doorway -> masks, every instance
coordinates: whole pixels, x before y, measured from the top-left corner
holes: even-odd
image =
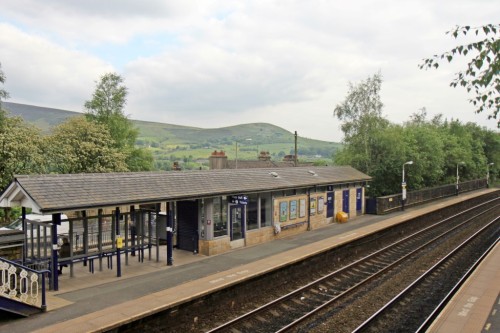
[[[343,190],[343,200],[342,204],[343,210],[345,213],[349,214],[349,190]]]
[[[245,224],[244,209],[244,205],[232,205],[230,208],[230,238],[232,242],[237,240],[244,239],[245,235]]]
[[[177,201],[177,221],[178,225],[177,240],[177,247],[182,250],[193,251],[193,252],[198,251],[198,202],[195,200],[191,201]]]

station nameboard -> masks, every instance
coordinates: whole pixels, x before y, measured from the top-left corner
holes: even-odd
[[[248,204],[248,197],[244,195],[232,195],[234,196],[230,196],[230,202],[234,204],[240,204],[244,205]]]

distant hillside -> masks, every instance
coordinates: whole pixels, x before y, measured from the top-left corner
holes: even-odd
[[[238,159],[255,159],[261,150],[269,151],[273,159],[280,160],[284,155],[293,154],[294,146],[294,134],[282,128],[266,123],[253,123],[227,127],[208,129],[136,120],[131,120],[140,132],[137,142],[138,146],[148,147],[152,149],[159,169],[168,169],[168,163],[178,160],[190,162],[200,159],[207,159],[213,150],[224,150],[229,158],[236,158],[236,142],[238,142]],[[2,102],[3,108],[13,115],[19,116],[38,127],[45,133],[49,133],[51,128],[71,117],[81,115],[83,113],[57,109],[7,102]],[[299,160],[312,160],[320,158],[330,160],[335,151],[341,147],[340,143],[329,142],[298,137]]]

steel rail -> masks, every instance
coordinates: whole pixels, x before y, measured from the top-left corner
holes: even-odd
[[[444,237],[448,235],[455,230],[461,227],[478,216],[486,213],[493,209],[498,205],[487,209],[479,214],[468,219],[428,241],[412,251],[403,257],[390,264],[390,265],[361,282],[352,288],[339,295],[313,310],[292,322],[286,326],[275,332],[278,333],[284,332],[296,327],[302,322],[307,319],[311,317],[323,309],[329,306],[334,302],[338,300],[340,297],[345,296],[352,292],[356,289],[380,276],[387,270],[394,267],[401,262],[435,242]],[[455,217],[460,214],[454,214]]]
[[[492,250],[500,240],[499,238],[488,247],[478,259],[474,263],[453,287],[445,296],[441,301],[427,317],[415,333],[425,332],[451,299],[479,265]]]
[[[443,219],[396,242],[391,244],[360,259],[303,286],[291,292],[261,306],[206,332],[209,333],[219,332],[245,321],[259,313],[267,310],[271,307],[276,305],[302,293],[332,278],[348,271],[357,265],[363,264],[376,257],[395,248],[400,245],[407,243],[429,231],[443,225],[451,220],[469,213],[493,202],[500,200],[500,198],[495,198]],[[281,332],[290,329],[332,303],[349,294],[360,287],[396,265],[423,248],[443,237],[450,232],[465,224],[475,217],[470,217],[453,228],[435,237],[411,252],[406,254],[389,264],[385,264],[385,268],[378,268],[377,273],[370,273],[371,275],[337,295],[327,295],[331,298],[323,303],[319,306],[303,315],[301,317],[285,326],[276,332]],[[498,205],[498,204],[478,214],[482,214]]]
[[[490,226],[496,222],[500,217],[497,217],[464,241],[445,256],[425,272],[416,279],[402,291],[383,306],[354,330],[353,329],[352,333],[358,333],[368,329],[370,325],[403,298],[406,297],[409,292],[416,288],[419,284],[424,282],[425,278],[426,278],[432,274],[444,264],[448,260],[458,253],[458,251],[466,247],[473,240],[485,230]]]

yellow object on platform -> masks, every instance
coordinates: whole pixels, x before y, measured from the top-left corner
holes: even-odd
[[[336,221],[340,223],[343,223],[347,222],[348,218],[348,214],[342,211],[336,214]]]

